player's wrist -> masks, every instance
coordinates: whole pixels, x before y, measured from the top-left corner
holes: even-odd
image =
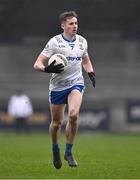
[[[88,75],[90,79],[92,82],[94,89],[95,87],[95,73],[93,72],[88,72]]]
[[[45,66],[43,71],[46,73],[48,73],[48,70],[46,66]]]
[[[90,77],[91,76],[95,76],[95,72],[91,71],[92,72],[88,72],[88,76]]]

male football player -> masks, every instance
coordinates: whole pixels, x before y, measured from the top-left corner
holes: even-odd
[[[51,120],[50,128],[49,128],[51,136],[52,142],[53,163],[56,169],[60,169],[62,165],[60,154],[59,139],[59,134],[61,129],[61,125],[64,118],[64,112],[66,104],[68,105],[68,119],[67,124],[65,129],[66,137],[66,145],[65,149],[64,158],[68,163],[69,167],[77,167],[77,162],[74,157],[72,151],[73,146],[78,127],[77,125],[77,121],[82,100],[84,89],[84,81],[82,73],[82,66],[87,73],[91,81],[93,86],[95,87],[95,75],[94,70],[87,51],[87,42],[85,38],[77,34],[78,26],[78,19],[77,14],[73,11],[67,11],[69,12],[64,12],[59,16],[60,22],[61,27],[63,32],[57,35],[50,39],[41,53],[38,57],[33,67],[38,71],[49,73],[53,73],[50,81],[49,94],[49,98],[51,114],[52,119]],[[55,61],[50,64],[51,65],[46,66],[45,64],[51,56],[56,53],[64,54],[68,60],[68,66],[65,72],[63,64],[55,65]]]

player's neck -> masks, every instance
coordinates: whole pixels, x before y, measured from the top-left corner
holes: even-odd
[[[67,35],[66,33],[62,33],[63,38],[68,41],[72,41],[70,42],[75,41],[76,37],[75,35],[73,36]]]

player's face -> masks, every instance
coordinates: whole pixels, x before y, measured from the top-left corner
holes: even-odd
[[[65,34],[69,36],[73,36],[76,35],[78,27],[78,22],[76,17],[71,17],[73,18],[69,18],[64,22],[63,22],[61,26],[64,31]]]

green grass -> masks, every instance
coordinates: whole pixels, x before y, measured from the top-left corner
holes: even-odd
[[[105,179],[136,179],[140,178],[140,135],[128,134],[130,135],[124,135],[98,134],[78,134],[74,148],[74,154],[79,164],[78,168],[69,168],[66,162],[63,160],[63,165],[61,169],[57,170],[53,167],[51,153],[51,147],[50,136],[47,134],[35,134],[27,135],[23,134],[18,136],[16,134],[2,133],[0,135],[0,178],[15,179],[44,179]],[[62,159],[63,159],[64,145],[65,143],[65,138],[63,135],[60,137],[61,143],[60,142]]]

